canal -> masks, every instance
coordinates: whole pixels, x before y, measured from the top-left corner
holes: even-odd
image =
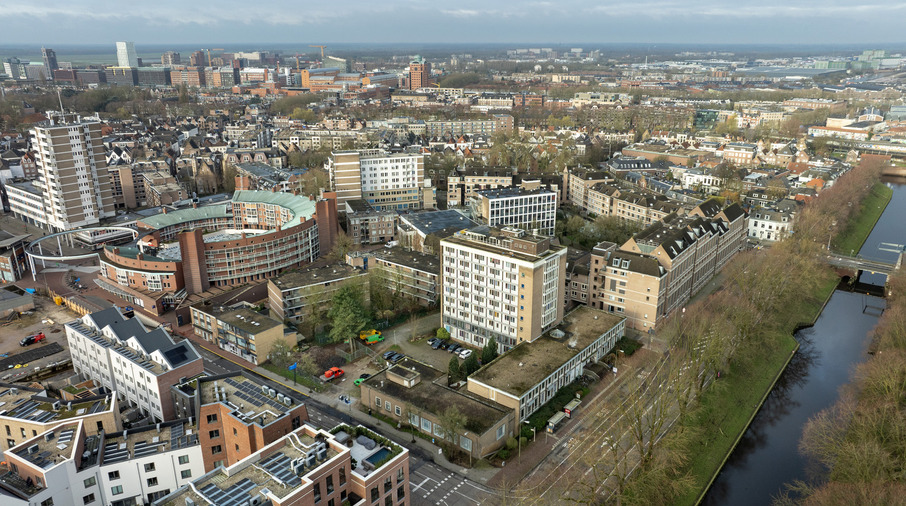
[[[834,293],[814,326],[796,333],[800,348],[748,429],[702,502],[706,505],[766,505],[785,491],[785,485],[797,480],[809,480],[808,460],[798,452],[798,446],[805,423],[818,412],[831,406],[838,398],[840,387],[849,382],[853,367],[865,359],[870,333],[878,319],[876,308],[884,307],[885,301],[876,297],[838,290]],[[877,249],[881,243],[905,243],[906,239],[906,224],[902,219],[906,212],[906,185],[893,185],[894,195],[860,252],[864,257],[894,261],[898,254]],[[883,285],[885,279],[883,275],[862,274],[860,282]]]

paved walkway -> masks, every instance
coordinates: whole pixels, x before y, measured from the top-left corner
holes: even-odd
[[[488,482],[489,486],[503,490],[511,490],[534,471],[542,466],[552,455],[557,445],[566,443],[578,431],[583,427],[583,420],[602,409],[606,400],[619,391],[618,387],[632,375],[637,374],[652,358],[651,352],[640,351],[637,355],[623,360],[618,366],[618,374],[616,378],[611,375],[591,385],[591,391],[584,401],[577,414],[554,434],[536,434],[536,441],[523,448],[520,457],[518,450],[510,461]]]
[[[448,470],[483,484],[488,482],[498,470],[496,468],[482,469],[468,469],[450,463],[439,451],[439,447],[423,439],[397,429],[361,411],[355,407],[345,412],[364,425],[373,427],[395,440],[406,442],[406,446],[416,445],[432,456],[432,460],[437,464]],[[321,393],[314,392],[301,385],[296,385],[281,376],[224,351],[215,345],[195,336],[191,330],[191,326],[183,326],[175,331],[188,339],[195,345],[238,365],[278,383],[302,395],[313,399],[326,406],[334,406],[339,391],[329,386],[328,391]],[[424,319],[437,321],[436,315]]]

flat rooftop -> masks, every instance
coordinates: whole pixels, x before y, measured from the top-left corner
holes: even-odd
[[[363,271],[356,269],[348,264],[334,263],[322,260],[301,268],[286,272],[275,278],[272,278],[273,283],[282,290],[285,290],[333,281],[363,275]]]
[[[464,388],[456,390],[446,387],[447,374],[415,360],[405,358],[394,366],[394,373],[401,375],[400,369],[409,369],[421,376],[420,382],[410,388],[389,380],[385,370],[369,378],[363,383],[362,388],[370,388],[387,395],[404,401],[423,410],[438,416],[442,415],[447,408],[454,406],[467,418],[465,429],[481,434],[485,432],[510,413],[511,409],[470,393]]]
[[[222,467],[193,482],[193,488],[183,487],[164,504],[185,506],[187,498],[191,498],[197,504],[215,504],[219,506],[237,506],[248,504],[255,497],[268,492],[281,499],[288,496],[307,484],[305,477],[339,454],[342,447],[334,441],[333,437],[328,433],[304,425],[292,433],[285,436],[277,443],[269,446],[263,451],[253,455],[227,468]],[[301,473],[293,472],[292,462],[300,458],[306,461]],[[310,454],[315,457],[309,460]]]
[[[48,469],[65,460],[72,458],[77,441],[77,431],[79,427],[78,423],[59,425],[52,430],[19,445],[10,450],[19,457],[24,459],[42,469]]]
[[[390,263],[396,264],[437,275],[440,273],[440,263],[437,256],[429,255],[413,251],[406,251],[398,247],[386,248],[374,252],[375,257],[386,261]]]
[[[585,306],[581,306],[566,315],[562,323],[544,334],[537,340],[520,344],[484,366],[470,377],[482,383],[517,396],[521,396],[614,327],[620,324],[625,318]],[[565,334],[562,338],[551,337],[557,329]]]
[[[297,401],[293,400],[291,405],[287,406],[285,402],[280,402],[275,395],[271,397],[262,390],[262,384],[254,381],[240,374],[221,379],[207,379],[198,381],[201,405],[222,402],[233,408],[236,416],[248,424],[255,423],[265,426],[276,420],[292,409]]]
[[[157,424],[105,435],[102,464],[118,463],[154,454],[160,452],[190,447],[198,444],[197,422],[190,423],[186,420],[179,420],[171,422]]]
[[[110,410],[112,400],[110,396],[97,397],[77,402],[61,401],[57,404],[58,400],[37,395],[35,391],[14,387],[2,386],[0,390],[0,418],[11,418],[43,424]]]
[[[455,227],[462,229],[468,229],[480,225],[456,210],[441,210],[402,215],[400,219],[404,222],[410,225],[424,235],[429,235],[447,229]]]

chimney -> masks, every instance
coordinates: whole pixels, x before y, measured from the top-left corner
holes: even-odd
[[[162,213],[165,214],[167,214],[167,207],[163,207],[162,209]]]
[[[197,204],[197,202],[193,202],[192,204],[192,208],[195,209],[198,207]]]
[[[136,256],[136,259],[140,261],[143,260],[143,255],[142,253],[138,253]]]

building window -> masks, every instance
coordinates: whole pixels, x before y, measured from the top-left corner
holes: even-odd
[[[144,465],[145,472],[150,472],[155,471],[155,463],[149,463]]]
[[[83,497],[83,504],[87,505],[92,503],[95,502],[95,494],[92,493]]]
[[[401,409],[399,405],[395,406],[394,411],[397,416],[401,416]]]
[[[193,475],[192,474],[191,470],[182,470],[181,473],[181,478],[186,479],[191,477]]]
[[[178,460],[179,464],[188,464],[189,462],[189,457],[186,455],[182,455],[184,456],[179,456]]]
[[[389,412],[390,410],[391,412],[391,402],[388,400],[386,400],[384,406],[385,406],[385,410]]]
[[[111,494],[114,495],[119,495],[123,493],[123,488],[120,484],[111,488]]]
[[[472,440],[464,436],[460,436],[460,445],[465,451],[470,452],[472,451]]]
[[[83,483],[84,488],[87,488],[96,485],[96,478],[93,476],[84,480]]]
[[[221,445],[216,445],[211,448],[212,454],[218,454],[222,452],[222,448]]]
[[[109,480],[115,480],[120,478],[120,475],[119,471],[111,471],[113,472],[109,472],[108,475]]]
[[[423,431],[430,433],[432,428],[432,423],[429,419],[422,418],[421,421],[421,427]]]
[[[334,489],[333,482],[333,476],[327,476],[326,479],[326,492],[328,495],[332,493],[333,493]]]
[[[210,424],[216,422],[218,418],[217,419],[217,414],[209,414],[211,415],[207,415],[207,423]]]
[[[404,485],[400,485],[397,489],[397,499],[398,501],[402,501],[405,497],[405,487]]]
[[[375,405],[378,407],[382,406],[381,405],[381,399],[379,397],[375,397]]]
[[[41,505],[42,506],[53,506],[54,502],[53,503],[53,498],[48,498],[40,503]]]
[[[237,436],[238,434],[238,432],[236,428],[234,426],[233,430],[234,436]]]
[[[496,439],[498,440],[502,438],[504,436],[505,432],[505,425],[502,425],[497,429],[496,434]]]
[[[380,495],[379,487],[377,486],[376,486],[371,489],[370,493],[371,497],[371,501],[374,502],[378,500]]]
[[[316,503],[320,502],[321,498],[321,493],[320,484],[315,482],[313,491],[314,501]]]
[[[149,487],[158,485],[158,480],[156,477],[152,477],[147,479],[147,484]]]
[[[212,439],[218,438],[220,437],[219,432],[219,430],[211,430],[213,431],[209,431],[209,438]]]
[[[345,466],[341,466],[339,469],[339,486],[344,486],[346,483],[346,477]]]

